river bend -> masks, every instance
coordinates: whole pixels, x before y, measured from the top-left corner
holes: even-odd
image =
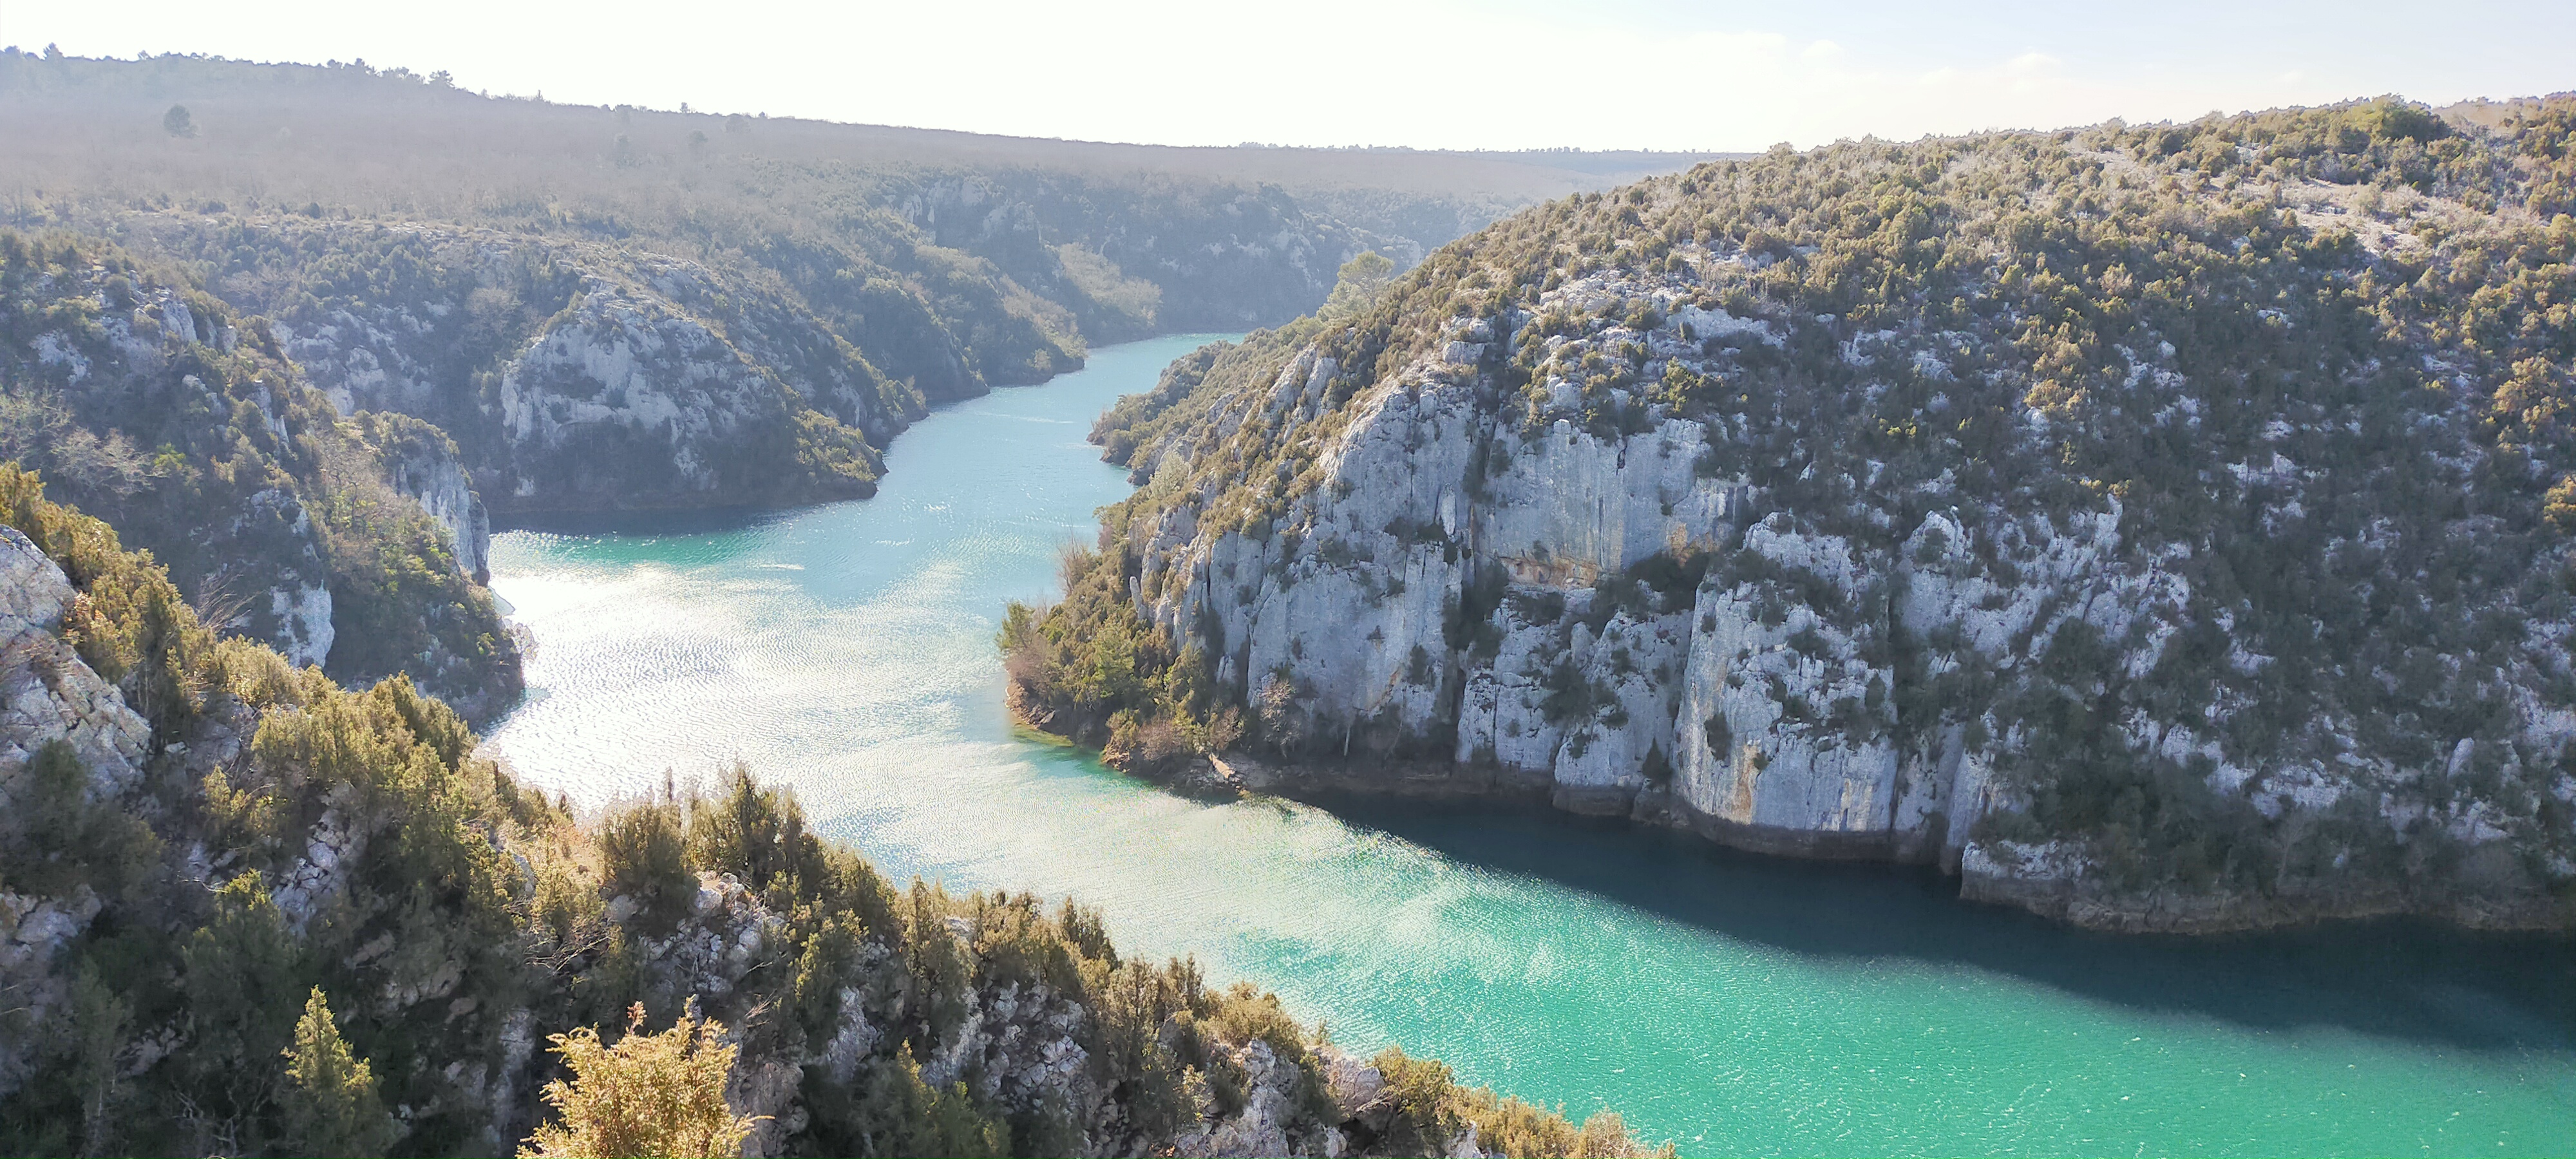
[[[1009,723],[992,638],[1004,600],[1048,597],[1059,544],[1093,534],[1092,511],[1127,490],[1083,436],[1114,397],[1150,388],[1164,363],[1209,336],[1180,336],[1100,349],[1083,371],[944,408],[897,439],[876,498],[758,517],[699,516],[506,532],[492,544],[493,585],[533,637],[528,700],[489,740],[526,780],[593,805],[710,775],[735,757],[795,789],[824,832],[863,851],[891,876],[1078,896],[1102,908],[1124,953],[1198,956],[1214,977],[1259,979],[1350,1048],[1393,1043],[1450,1061],[1465,1079],[1583,1113],[1608,1104],[1648,1137],[1676,1139],[1684,1154],[2576,1154],[2576,952],[2565,940],[2477,938],[2395,924],[2211,941],[2107,938],[1957,901],[1952,884],[1924,872],[1766,861],[1663,835],[1502,810],[1358,802],[1331,812],[1272,799],[1213,805],[1161,793]]]

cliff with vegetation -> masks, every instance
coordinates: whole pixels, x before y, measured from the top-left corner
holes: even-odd
[[[1526,211],[1441,250],[1378,296],[1177,362],[1154,392],[1121,401],[1094,434],[1142,489],[1105,513],[1098,549],[1069,556],[1062,604],[1013,610],[1005,630],[1015,705],[1042,726],[1104,745],[1114,763],[1206,784],[1525,796],[1785,854],[1938,863],[1967,895],[2112,929],[2211,930],[2404,911],[2497,928],[2576,923],[2576,554],[2576,317],[2576,103],[2560,97],[2472,121],[2392,100],[2163,125],[1781,150]]]
[[[925,409],[921,391],[880,371],[773,277],[588,243],[535,239],[490,230],[238,220],[176,213],[128,218],[123,231],[149,252],[176,254],[239,307],[262,316],[276,344],[342,412],[397,412],[433,424],[456,441],[480,497],[501,512],[615,507],[779,505],[872,495],[884,444]]]
[[[628,508],[786,505],[870,495],[888,442],[929,405],[1078,368],[1090,345],[1179,331],[1274,324],[1315,308],[1344,259],[1374,247],[1410,259],[1540,195],[1606,183],[1582,164],[1642,169],[1688,162],[1654,155],[1493,156],[1281,150],[1159,150],[488,97],[401,69],[260,64],[191,57],[95,60],[0,52],[0,116],[22,184],[5,210],[18,229],[101,236],[184,275],[261,326],[341,409],[402,413],[433,424],[456,442],[479,501],[499,515]]]
[[[140,263],[113,247],[59,235],[36,240],[0,231],[0,460],[44,471],[62,495],[113,523],[127,541],[149,550],[204,619],[269,644],[296,665],[321,665],[338,679],[369,682],[400,671],[477,719],[498,715],[521,695],[518,653],[481,581],[488,523],[454,443],[426,423],[393,414],[343,414],[306,381],[273,334],[166,269]]]
[[[608,509],[784,506],[872,495],[888,443],[932,405],[1079,367],[1090,342],[1288,318],[1322,300],[1338,261],[1367,244],[1416,255],[1569,173],[1497,162],[1445,177],[1439,161],[1316,187],[1315,198],[1364,224],[1346,224],[1217,155],[1042,142],[490,98],[402,70],[257,64],[189,57],[92,60],[0,51],[0,119],[15,165],[0,341],[0,458],[45,471],[60,491],[157,557],[205,616],[353,684],[400,672],[479,722],[506,712],[521,694],[517,651],[484,589],[493,519]]]
[[[1612,1114],[1581,1124],[1453,1082],[1437,1062],[1347,1054],[1251,985],[1207,983],[1192,964],[1122,960],[1092,912],[1020,895],[954,895],[920,881],[901,889],[811,833],[793,801],[735,771],[712,794],[658,797],[584,824],[483,757],[459,716],[399,675],[358,690],[200,622],[167,572],[100,523],[49,501],[34,474],[0,466],[0,994],[0,1149],[44,1154],[505,1154],[524,1139],[549,1154],[1108,1155],[1623,1155],[1637,1150]]]

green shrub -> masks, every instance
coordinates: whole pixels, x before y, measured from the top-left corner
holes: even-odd
[[[598,825],[596,841],[603,866],[606,890],[613,896],[630,898],[638,908],[639,928],[656,936],[670,932],[692,909],[701,885],[688,863],[686,842],[677,806],[665,802],[634,805],[611,814]]]

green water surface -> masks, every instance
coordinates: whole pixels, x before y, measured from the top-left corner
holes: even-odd
[[[1093,534],[1092,511],[1128,489],[1083,436],[1116,395],[1150,388],[1160,367],[1207,335],[1104,348],[1084,371],[942,409],[896,441],[879,497],[776,515],[509,532],[493,543],[494,585],[533,635],[528,700],[490,739],[525,779],[593,804],[710,774],[735,756],[796,789],[818,821],[894,875],[1078,896],[1104,909],[1122,952],[1197,956],[1215,977],[1258,979],[1350,1048],[1394,1043],[1450,1061],[1465,1079],[1584,1113],[1605,1105],[1688,1154],[2576,1154],[2576,949],[2564,940],[2477,938],[2397,923],[2218,941],[2103,938],[1955,900],[1955,884],[1922,872],[1762,860],[1663,835],[1504,810],[1357,802],[1331,811],[1268,799],[1216,805],[1174,797],[1106,770],[1079,752],[1012,730],[991,639],[1004,600],[1048,597],[1060,543]]]

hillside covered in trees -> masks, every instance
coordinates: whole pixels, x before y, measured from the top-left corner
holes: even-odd
[[[1143,489],[1105,514],[1098,549],[1069,557],[1062,604],[1014,609],[1004,635],[1021,712],[1145,772],[1278,787],[1526,796],[1781,853],[1934,862],[1962,876],[1964,893],[2112,929],[2210,930],[2403,911],[2489,927],[2564,927],[2576,920],[2576,441],[2576,101],[2563,97],[2437,111],[2394,99],[2176,123],[1780,150],[1529,209],[1438,251],[1373,302],[1200,351],[1105,417],[1094,437]]]
[[[870,494],[882,449],[925,406],[1079,367],[1089,345],[1157,334],[1278,323],[1315,307],[1344,259],[1372,248],[1408,261],[1519,204],[1693,159],[1655,154],[1470,154],[1111,146],[485,97],[409,71],[165,57],[128,62],[0,53],[0,129],[13,142],[9,224],[105,237],[183,274],[261,324],[343,410],[395,411],[432,422],[457,442],[486,504],[500,512],[782,504]]]
[[[421,1155],[535,1153],[574,1155],[1636,1154],[1613,1113],[1576,1125],[1539,1108],[1454,1084],[1445,1066],[1390,1050],[1365,1060],[1345,1053],[1250,984],[1211,984],[1189,963],[1122,960],[1092,911],[1008,894],[954,896],[927,882],[899,887],[811,832],[793,801],[736,771],[710,793],[666,793],[585,824],[476,754],[476,737],[455,713],[401,676],[348,689],[258,643],[207,628],[160,565],[122,549],[113,530],[47,498],[36,474],[0,465],[0,995],[0,1150],[29,1154]]]

